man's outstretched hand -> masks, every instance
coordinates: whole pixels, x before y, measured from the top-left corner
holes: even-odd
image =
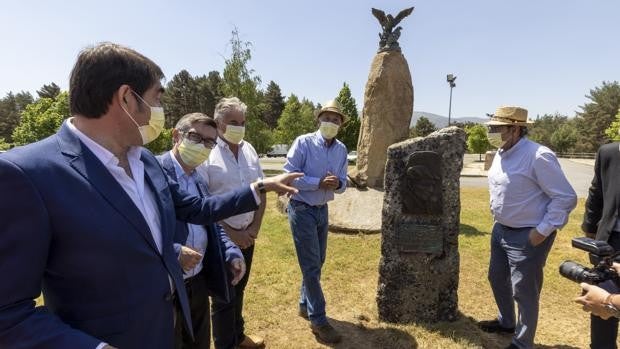
[[[266,178],[263,180],[264,188],[267,192],[273,191],[280,195],[286,194],[289,196],[297,193],[299,191],[291,185],[294,180],[303,176],[305,174],[296,172],[294,173],[285,173],[272,177]],[[252,185],[256,185],[256,181],[255,183]]]

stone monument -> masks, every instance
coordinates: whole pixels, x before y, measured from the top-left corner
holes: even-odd
[[[357,148],[357,162],[356,169],[350,174],[350,178],[355,186],[362,187],[383,188],[383,182],[387,148],[394,143],[402,141],[409,137],[409,128],[413,111],[413,88],[409,66],[401,51],[398,41],[402,28],[397,24],[414,11],[413,7],[402,11],[395,17],[387,15],[381,10],[372,9],[372,13],[379,21],[383,31],[379,35],[379,49],[372,62],[368,80],[365,88],[363,112]]]
[[[463,156],[466,148],[464,131],[456,127],[449,127],[435,132],[424,138],[410,139],[388,147],[385,181],[385,191],[382,215],[382,238],[377,301],[380,320],[399,323],[450,321],[457,319],[457,294],[459,275],[459,260],[458,243],[460,204],[459,179],[463,164]]]

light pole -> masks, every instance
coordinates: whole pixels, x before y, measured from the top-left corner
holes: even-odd
[[[446,78],[448,83],[449,83],[450,89],[449,111],[448,122],[448,126],[450,126],[451,120],[451,113],[452,93],[452,89],[456,86],[455,81],[457,77],[458,76],[456,76],[452,74],[448,74]]]

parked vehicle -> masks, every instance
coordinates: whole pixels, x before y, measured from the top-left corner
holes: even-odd
[[[275,144],[277,145],[273,145],[271,150],[267,153],[267,157],[286,157],[287,153],[288,153],[289,145],[285,144]]]
[[[351,164],[355,164],[357,159],[357,152],[355,151],[350,151],[347,156],[348,163]]]

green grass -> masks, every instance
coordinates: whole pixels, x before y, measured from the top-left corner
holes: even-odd
[[[329,234],[327,259],[323,271],[322,282],[327,302],[327,312],[333,323],[345,336],[339,348],[502,348],[509,343],[511,337],[480,332],[474,321],[496,317],[496,309],[487,278],[491,221],[488,205],[488,192],[484,189],[463,188],[461,192],[461,233],[459,239],[460,263],[459,308],[462,316],[458,321],[450,323],[397,325],[378,322],[375,302],[380,252],[380,235]],[[297,316],[298,289],[301,277],[286,217],[276,210],[276,196],[271,193],[261,232],[257,241],[251,274],[245,298],[246,333],[263,335],[269,348],[326,348],[315,340],[308,327],[307,321]],[[583,213],[583,200],[580,200],[565,229],[559,232],[547,262],[536,342],[539,348],[586,348],[589,342],[589,315],[571,300],[580,293],[578,285],[558,275],[558,266],[564,259],[572,259],[587,265],[587,254],[570,247],[571,237],[581,236],[580,225]]]

